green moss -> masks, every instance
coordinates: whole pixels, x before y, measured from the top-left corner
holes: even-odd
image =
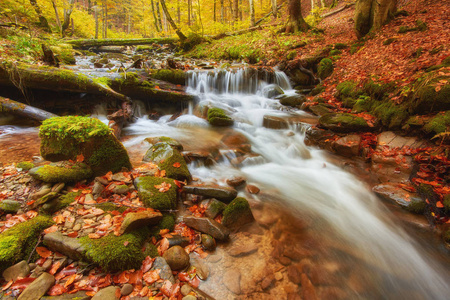
[[[339,83],[336,88],[338,93],[337,97],[338,96],[341,100],[344,97],[349,97],[354,98],[358,96],[358,94],[360,94],[359,90],[357,88],[357,83],[350,81],[346,81]]]
[[[315,96],[322,93],[324,90],[325,92],[325,87],[321,85],[317,85],[311,92],[311,95],[314,96]]]
[[[353,107],[353,109],[355,112],[370,111],[372,107],[374,104],[374,102],[371,97],[367,96],[361,95],[355,103]]]
[[[444,196],[443,202],[444,208],[446,213],[449,214],[450,212],[450,194],[448,194]]]
[[[150,256],[148,257],[154,258],[159,256],[159,253],[157,248],[156,245],[155,245],[151,243],[147,243],[145,246],[144,255],[144,257]]]
[[[126,150],[122,144],[111,134],[112,136],[97,140],[99,147],[96,148],[86,161],[91,167],[95,174],[104,174],[111,170],[114,173],[121,171],[123,167],[131,171],[131,163],[128,155]]]
[[[186,78],[186,74],[185,72],[181,70],[171,69],[160,69],[158,70],[153,70],[150,74],[152,78],[165,81],[170,82],[174,84],[185,85]]]
[[[288,60],[291,60],[295,58],[297,55],[297,51],[293,50],[289,52],[288,52],[286,56],[287,61]]]
[[[21,207],[21,203],[17,201],[13,200],[5,199],[1,201],[0,202],[0,212],[11,213],[17,213],[17,212]]]
[[[128,208],[125,206],[119,206],[113,203],[109,202],[105,202],[97,204],[94,206],[106,212],[117,211],[118,211],[121,213],[122,213]]]
[[[54,224],[51,218],[42,216],[38,216],[32,219],[16,225],[0,234],[0,272],[4,271],[7,268],[24,259],[27,260],[37,244],[38,238],[41,232],[46,228],[47,228]]]
[[[318,76],[322,79],[324,79],[332,74],[333,70],[334,69],[332,60],[328,58],[325,58],[321,60],[318,66],[318,72],[317,70]]]
[[[175,224],[175,215],[173,214],[167,213],[163,213],[163,217],[159,224],[151,228],[151,235],[158,239],[162,236],[160,236],[160,231],[166,229],[170,231],[174,230]]]
[[[73,202],[75,201],[77,197],[81,195],[81,191],[76,191],[78,192],[70,192],[55,199],[47,203],[42,206],[39,212],[43,214],[46,214],[51,215],[56,212],[68,206]]]
[[[446,243],[450,244],[450,229],[446,230],[443,234],[443,239]]]
[[[81,181],[82,180],[87,179],[93,176],[93,173],[90,167],[84,163],[79,163],[59,162],[61,163],[53,164],[55,163],[34,168],[30,170],[30,175],[37,179],[45,182],[54,183],[64,182],[64,183]]]
[[[435,116],[424,126],[424,130],[428,133],[438,134],[446,131],[450,131],[450,111],[445,111],[447,112],[441,112],[439,113]]]
[[[16,166],[16,168],[22,169],[23,171],[27,171],[33,168],[34,166],[34,164],[30,162],[28,162],[22,161],[24,162],[19,162]]]
[[[342,54],[342,51],[337,49],[334,49],[330,51],[329,55],[332,56],[338,55]]]
[[[160,210],[171,210],[176,208],[177,204],[177,186],[173,179],[147,176],[136,178],[135,183],[137,187],[139,196],[141,200],[145,206]],[[154,186],[159,186],[163,183],[167,183],[172,186],[166,191],[160,193],[159,189]]]
[[[208,121],[211,125],[216,126],[231,126],[234,124],[234,120],[225,114],[225,113],[222,109],[218,108],[211,108],[208,110],[207,117]]]
[[[426,23],[421,20],[417,20],[416,23],[417,29],[420,31],[426,31],[428,28]]]
[[[377,83],[371,80],[370,80],[364,84],[362,91],[373,98],[377,100],[382,100],[384,99],[389,95],[387,94],[393,90],[393,88],[392,84],[383,84]]]
[[[154,49],[154,46],[146,45],[140,45],[136,47],[136,52],[139,52],[150,51]]]
[[[159,170],[166,170],[166,176],[170,178],[176,179],[182,181],[191,179],[191,175],[187,166],[186,162],[180,152],[169,143],[159,142],[151,147],[147,152],[144,157],[143,161],[150,161],[158,164]]]
[[[340,50],[348,48],[348,45],[344,43],[338,43],[334,44],[334,49],[340,49]]]
[[[253,220],[253,217],[250,206],[248,202],[245,198],[241,197],[237,197],[231,202],[227,206],[223,212],[223,216],[222,223],[225,226],[232,228],[236,228],[248,222]]]
[[[142,246],[149,235],[149,231],[146,227],[139,230],[121,235],[122,236],[116,236],[112,233],[99,239],[91,239],[87,236],[80,238],[79,240],[86,250],[85,255],[88,260],[100,266],[105,271],[120,271],[139,268],[145,256],[142,250]]]
[[[402,107],[398,106],[391,102],[384,102],[376,106],[373,110],[374,115],[380,119],[383,125],[391,129],[397,129],[401,127],[405,121],[409,116],[408,112]]]
[[[387,45],[385,46],[389,45],[397,40],[397,38],[390,38],[386,39],[384,42],[383,40],[383,45]]]
[[[74,65],[76,62],[73,51],[71,45],[59,43],[58,46],[50,46],[50,48],[53,52],[55,56],[56,59],[63,64]]]
[[[420,199],[418,200],[411,200],[411,201],[408,206],[405,207],[406,210],[413,213],[418,214],[422,214],[424,213],[426,208],[426,202]]]
[[[350,50],[350,54],[355,54],[360,48],[364,46],[364,42],[357,42],[359,43],[355,43],[351,45]]]
[[[364,118],[354,115],[347,113],[341,113],[337,114],[333,113],[329,113],[324,115],[319,118],[319,124],[323,127],[332,130],[336,132],[349,132],[366,131],[374,128],[368,125]]]
[[[435,71],[427,74],[423,77],[418,79],[413,85],[412,90],[415,91],[408,100],[409,109],[418,114],[424,114],[432,112],[450,110],[450,74],[445,71]]]

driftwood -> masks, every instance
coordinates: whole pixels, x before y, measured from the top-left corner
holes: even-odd
[[[229,33],[223,33],[210,37],[215,40],[216,40],[224,38],[224,37],[241,35],[246,33],[258,30],[262,30],[264,28],[268,27],[277,26],[281,24],[282,23],[276,23],[274,24],[269,24],[256,26],[245,29],[244,29]]]
[[[32,106],[27,105],[13,100],[6,98],[0,96],[0,112],[5,112],[13,114],[18,116],[36,120],[38,121],[42,121],[52,117],[56,117],[57,115]]]
[[[321,18],[325,18],[329,16],[333,15],[350,7],[356,4],[354,3],[356,2],[351,2],[353,3],[349,3],[333,11],[326,13],[322,15],[320,15]]]
[[[69,70],[45,66],[36,66],[20,63],[13,64],[0,61],[0,85],[4,85],[15,86],[23,91],[28,88],[58,91],[78,92],[82,93],[101,94],[120,101],[129,102],[130,98],[122,94],[117,92],[104,83],[88,77],[86,75]]]
[[[159,44],[173,44],[179,40],[175,38],[145,38],[143,39],[85,39],[69,40],[65,42],[74,46],[74,48],[85,49],[92,47],[109,46],[131,46],[136,45]]]
[[[110,120],[108,126],[112,129],[114,134],[118,139],[120,138],[123,127],[128,123],[132,121],[133,117],[133,112],[132,108],[131,103],[127,102],[123,102],[122,104],[122,108],[112,114],[107,116],[107,119]]]

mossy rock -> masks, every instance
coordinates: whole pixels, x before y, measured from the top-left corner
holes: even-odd
[[[178,150],[173,148],[169,143],[163,142],[159,142],[151,147],[144,156],[143,161],[152,162],[158,164],[159,170],[166,170],[166,176],[170,178],[176,179],[182,181],[187,180],[188,182],[191,178],[191,175],[187,166],[186,162],[184,158]]]
[[[77,197],[81,195],[81,191],[76,191],[78,192],[70,192],[42,205],[42,206],[39,211],[40,213],[45,214],[51,215],[56,212],[68,206],[73,202],[75,201]]]
[[[339,83],[336,88],[337,90],[337,95],[341,100],[345,97],[349,97],[354,98],[360,95],[361,93],[359,89],[357,87],[357,83],[356,83],[352,81],[346,81]]]
[[[310,106],[309,108],[314,114],[318,116],[322,116],[333,112],[331,109],[324,104],[317,104],[319,105]]]
[[[414,88],[416,91],[409,102],[410,109],[415,113],[420,114],[425,114],[438,111],[450,110],[450,72],[445,75],[438,75],[437,72],[431,72],[415,84]]]
[[[387,98],[388,94],[394,90],[392,89],[394,89],[392,84],[382,84],[369,80],[369,81],[365,83],[362,89],[362,92],[373,98],[377,100],[382,100],[386,98]]]
[[[280,98],[279,103],[286,106],[292,106],[294,107],[302,104],[306,101],[306,97],[302,95],[294,95],[292,96],[288,96]]]
[[[61,161],[63,162],[52,163],[42,166],[36,167],[30,170],[29,173],[35,179],[50,183],[61,183],[76,182],[91,178],[94,175],[90,167],[84,163],[80,163],[76,162],[74,163],[67,161]]]
[[[50,217],[38,216],[32,219],[16,225],[0,234],[0,272],[3,272],[7,268],[22,260],[28,260],[29,257],[34,250],[41,232],[45,229],[54,224]],[[36,258],[36,255],[31,259]]]
[[[334,49],[338,49],[340,50],[345,49],[349,47],[347,44],[343,43],[337,43],[333,45]]]
[[[290,60],[294,59],[297,55],[297,51],[293,50],[291,51],[289,51],[286,56],[286,59],[289,60]]]
[[[290,79],[295,85],[308,86],[312,84],[313,84],[313,78],[308,74],[304,72],[300,69],[296,69],[292,71],[291,71],[289,75],[290,75]],[[280,89],[281,93],[279,94],[284,94],[284,92]],[[268,97],[271,98],[273,97]]]
[[[149,236],[149,229],[144,228],[132,232],[117,236],[112,233],[104,237],[97,239],[91,239],[87,236],[83,237],[79,239],[85,250],[85,256],[87,260],[100,266],[105,272],[117,271],[121,271],[140,268],[142,262],[145,257],[142,248],[145,241]]]
[[[158,69],[160,70],[155,70],[150,73],[150,76],[155,79],[166,81],[174,84],[185,85],[186,79],[186,74],[185,72],[181,70],[171,69]]]
[[[332,73],[334,69],[332,60],[328,58],[325,58],[321,60],[318,66],[317,72],[319,77],[322,79],[324,79],[330,76]]]
[[[7,199],[5,199],[0,202],[0,212],[9,213],[17,213],[17,212],[21,207],[21,203],[18,201]]]
[[[31,169],[35,166],[33,163],[24,161],[23,162],[19,162],[16,166],[16,168],[21,169],[24,171],[27,171]]]
[[[313,96],[319,95],[320,94],[325,91],[325,87],[321,85],[317,85],[311,92],[310,94]]]
[[[333,131],[343,133],[365,131],[371,131],[376,128],[369,126],[365,119],[352,114],[346,113],[334,114],[336,113],[329,113],[331,114],[326,114],[319,118],[319,122],[320,126]]]
[[[157,239],[158,239],[162,236],[160,236],[160,231],[166,229],[170,231],[174,230],[175,224],[175,214],[165,213],[164,212],[162,220],[160,221],[158,225],[152,227],[150,233],[153,236]],[[150,256],[153,257],[155,256]]]
[[[65,44],[58,44],[58,46],[52,46],[48,47],[53,51],[56,59],[61,63],[69,65],[75,65],[76,61],[74,56],[74,52],[71,45]]]
[[[160,136],[158,137],[154,137],[146,138],[145,141],[146,141],[152,145],[154,145],[160,143],[167,143],[172,147],[180,151],[183,151],[183,147],[181,143],[169,137],[164,136]]]
[[[95,204],[95,207],[101,209],[106,212],[118,211],[118,212],[122,213],[128,208],[125,206],[119,206],[113,203],[109,202],[105,202],[101,203]]]
[[[332,49],[334,50],[331,50],[329,54],[330,56],[334,56],[342,54],[342,51],[337,49]]]
[[[367,96],[360,96],[353,106],[353,111],[358,113],[364,111],[370,111],[374,103],[374,101],[371,97]]]
[[[207,119],[210,124],[214,126],[224,127],[227,126],[231,126],[234,124],[234,120],[225,114],[225,113],[222,109],[218,108],[210,108],[208,111],[207,115]]]
[[[65,117],[56,117],[45,120],[41,125],[39,135],[41,139],[41,144],[40,148],[41,154],[46,160],[54,161],[69,160],[76,160],[78,155],[82,155],[86,164],[91,168],[94,175],[99,176],[103,175],[110,171],[114,173],[122,170],[122,168],[131,169],[131,164],[126,150],[113,134],[107,126],[99,120],[94,118],[74,116],[69,116]]]
[[[134,183],[137,188],[139,197],[146,207],[148,207],[159,210],[164,211],[176,209],[177,203],[177,186],[173,179],[156,177],[148,176],[143,176],[136,179]],[[161,192],[159,188],[154,186],[159,186],[164,183],[170,184],[170,188],[166,191]]]
[[[250,223],[254,221],[254,218],[249,204],[247,200],[242,197],[238,197],[228,204],[224,211],[223,210],[223,215],[222,224],[227,227],[233,230],[237,230],[244,225]]]
[[[423,128],[426,133],[433,134],[435,138],[443,137],[439,140],[445,141],[447,143],[450,139],[450,111],[445,111],[447,112],[441,112],[436,115],[430,120],[427,122]],[[443,134],[447,132],[447,135]]]

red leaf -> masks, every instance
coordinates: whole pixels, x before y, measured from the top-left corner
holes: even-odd
[[[182,167],[180,166],[182,165],[178,162],[175,162],[173,165],[173,167],[178,168]]]
[[[57,272],[60,267],[61,263],[62,262],[58,261],[54,263],[49,271],[50,274],[53,275]]]
[[[84,161],[84,157],[83,154],[81,154],[76,157],[76,162],[83,162]]]
[[[152,266],[154,261],[155,260],[148,256],[144,259],[144,260],[142,264],[142,265],[141,269],[143,273],[145,273],[150,270]]]
[[[172,284],[169,280],[165,280],[163,285],[160,290],[161,290],[162,293],[168,297],[170,297],[170,296],[172,292]]]
[[[2,288],[2,292],[3,291],[7,290],[13,283],[13,280],[11,280]]]
[[[50,296],[57,296],[62,295],[62,294],[67,292],[67,289],[63,286],[59,284],[55,284],[55,285],[51,287],[51,289],[46,293]]]
[[[64,285],[65,289],[66,288],[72,284],[75,280],[77,278],[77,274],[74,274],[70,276]]]
[[[437,201],[439,202],[436,202],[436,207],[439,208],[443,208],[444,206],[442,202],[441,201]]]
[[[127,246],[129,243],[129,241],[126,241],[122,244],[125,246]]]
[[[149,285],[154,283],[155,282],[159,279],[160,279],[159,273],[160,271],[158,268],[157,270],[153,270],[145,273],[143,276],[144,281]]]
[[[23,289],[25,288],[35,280],[35,278],[32,278],[28,277],[26,278],[20,279],[15,282],[15,283],[11,285],[11,289]]]
[[[36,251],[41,257],[46,258],[47,258],[52,255],[52,252],[45,247],[38,247],[37,246]]]
[[[127,271],[123,271],[125,272],[120,273],[118,280],[118,284],[119,283],[123,284],[128,282],[129,280],[128,272]]]
[[[74,238],[78,236],[78,232],[76,231],[70,233],[66,235],[69,236],[67,237],[71,237]]]

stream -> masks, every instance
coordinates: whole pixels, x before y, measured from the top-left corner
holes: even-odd
[[[211,70],[190,71],[187,82],[188,92],[198,96],[198,102],[173,121],[168,114],[156,121],[148,119],[144,107],[138,103],[139,119],[124,129],[124,145],[128,149],[133,165],[138,165],[149,146],[143,140],[148,137],[169,136],[181,142],[187,152],[220,152],[220,160],[214,166],[206,166],[200,161],[190,162],[189,168],[197,183],[210,183],[226,185],[226,180],[234,176],[242,176],[262,191],[253,195],[242,188],[238,193],[249,200],[256,220],[253,226],[232,235],[230,243],[221,245],[204,260],[210,271],[209,278],[198,287],[216,299],[301,299],[315,299],[308,295],[316,295],[318,299],[448,299],[450,292],[450,261],[439,247],[426,247],[428,240],[416,234],[407,233],[404,227],[370,190],[364,183],[332,162],[325,151],[304,144],[305,131],[312,116],[302,111],[284,107],[277,100],[266,97],[272,84],[277,84],[289,95],[295,93],[283,72],[276,72],[274,78],[265,80],[251,77],[244,67],[227,71]],[[39,141],[36,128],[12,124],[7,120],[3,120],[4,125],[0,126],[0,155],[6,157],[14,153],[14,160],[4,159],[4,163],[29,159],[38,153]],[[234,128],[212,128],[204,118],[199,117],[206,106],[223,108],[235,121]],[[277,130],[263,127],[263,119],[265,115],[298,120],[287,129]],[[241,151],[236,144],[223,142],[227,139],[247,139],[252,151]],[[106,113],[99,107],[94,114],[106,123]],[[428,231],[424,236],[434,234]]]

